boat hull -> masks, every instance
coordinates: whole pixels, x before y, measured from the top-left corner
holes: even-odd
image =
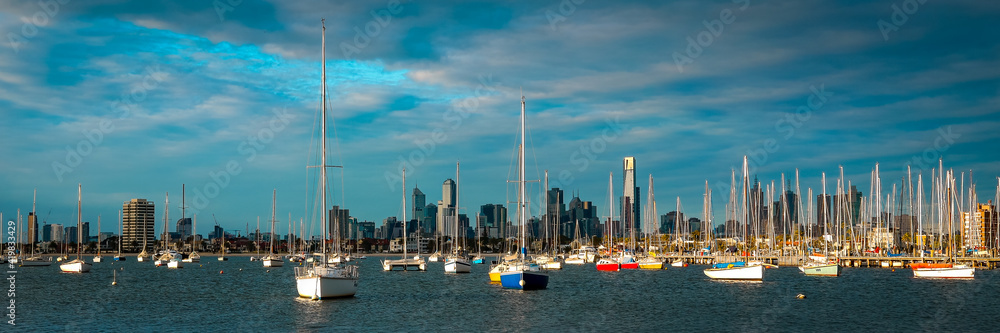
[[[637,269],[639,268],[639,264],[636,262],[632,262],[628,263],[625,263],[621,264],[621,269]]]
[[[639,264],[639,268],[641,269],[654,270],[658,270],[663,268],[663,262],[640,262]]]
[[[94,263],[98,263],[103,261],[103,258],[99,256],[94,256],[92,260]]]
[[[389,260],[385,260],[381,262],[384,271],[391,271],[398,268],[402,270],[409,270],[413,268],[420,271],[426,271],[426,263],[421,259],[413,259],[405,258],[403,259]]]
[[[941,268],[913,268],[914,278],[945,279],[974,279],[975,272],[975,268],[964,266],[957,267]]]
[[[506,270],[507,266],[505,263],[503,263],[492,266],[489,273],[490,281],[493,282],[497,283],[501,282],[501,273]]]
[[[52,263],[52,261],[39,259],[37,260],[27,259],[23,259],[16,262],[12,260],[11,263],[15,263],[22,267],[33,267],[50,266]]]
[[[180,260],[172,260],[167,263],[167,267],[170,268],[174,269],[179,268],[183,268],[183,262]]]
[[[446,273],[471,273],[471,264],[467,260],[463,259],[447,259],[445,263],[444,268]]]
[[[72,261],[64,263],[60,265],[60,269],[62,272],[73,273],[86,273],[90,271],[92,264],[83,261],[78,259]]]
[[[279,259],[267,259],[263,260],[263,266],[266,267],[282,267],[283,265],[283,261]]]
[[[517,270],[500,273],[500,283],[504,288],[526,290],[537,290],[546,288],[549,279],[548,275],[538,272],[523,270]]]
[[[296,283],[297,291],[300,297],[315,299],[323,299],[349,297],[355,296],[358,288],[358,277],[356,269],[348,268],[320,267],[296,267]]]
[[[620,264],[616,262],[604,261],[602,260],[596,264],[596,267],[598,271],[619,271],[621,268],[621,264]]]
[[[727,268],[709,268],[704,271],[705,274],[712,279],[717,280],[736,280],[757,281],[761,281],[763,276],[764,266],[756,265],[754,266],[747,266]]]
[[[583,258],[568,258],[565,260],[565,264],[572,265],[581,265],[585,264],[586,260]]]
[[[552,260],[544,263],[540,265],[542,269],[551,270],[561,270],[562,268],[562,263],[556,260]]]
[[[807,276],[839,276],[841,272],[842,268],[837,264],[827,264],[823,265],[804,265],[799,267],[800,271],[801,271]]]

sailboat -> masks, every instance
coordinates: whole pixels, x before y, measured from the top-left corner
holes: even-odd
[[[719,280],[742,280],[759,281],[763,279],[764,266],[759,264],[749,263],[746,257],[749,251],[745,247],[743,253],[744,257],[742,261],[718,263],[714,264],[711,268],[705,269],[704,272],[709,278]],[[747,236],[748,222],[750,217],[747,207],[748,187],[749,186],[747,157],[744,156],[743,164],[742,197],[743,203],[741,204],[743,220],[746,224],[743,229],[744,233],[744,245],[749,244]],[[730,193],[735,196],[735,189]],[[733,181],[735,187],[735,175]]]
[[[146,260],[146,258],[150,258],[150,255],[146,252],[147,246],[147,239],[146,232],[147,228],[146,221],[146,215],[144,212],[142,215],[143,220],[142,233],[143,240],[143,244],[141,252],[137,256],[137,261],[142,262]],[[122,239],[122,234],[120,232],[119,243],[121,243]],[[120,231],[123,227],[124,226],[120,226]],[[119,221],[123,224],[123,220]],[[154,227],[155,230],[155,224]]]
[[[649,180],[649,184],[647,198],[648,196],[647,205],[645,211],[645,220],[650,222],[655,221],[655,217],[657,216],[655,202],[653,184],[653,178],[650,173]],[[650,251],[649,253],[638,261],[639,268],[655,270],[664,268],[664,262],[655,256],[655,252]],[[652,236],[647,233],[646,237],[647,243],[646,249],[649,251],[649,237]],[[658,236],[658,232],[653,233]]]
[[[228,261],[228,258],[225,256],[226,252],[226,234],[223,230],[221,237],[220,248],[221,246],[221,255],[216,259],[219,261]],[[215,217],[213,213],[213,219],[215,222],[217,226],[218,224],[217,220]]]
[[[268,254],[260,259],[263,263],[263,267],[283,267],[283,262],[281,256],[274,253],[274,244],[276,240],[275,235],[275,226],[276,220],[275,216],[276,202],[276,189],[274,189],[272,199],[272,207],[271,228],[269,240],[269,250]]]
[[[807,276],[839,276],[841,272],[841,267],[836,260],[830,261],[826,257],[829,252],[828,245],[831,239],[830,234],[824,235],[824,254],[820,259],[804,263],[799,269]],[[826,178],[825,171],[822,175],[822,183],[823,185],[821,198],[823,198],[822,207],[829,207],[829,203],[825,201],[828,198],[826,194]],[[824,223],[823,230],[830,230],[829,226],[825,224],[829,219],[828,211],[825,210],[821,213],[824,214]],[[844,194],[840,192],[839,181],[838,182],[838,196]]]
[[[381,262],[384,271],[390,271],[396,268],[400,268],[405,271],[410,268],[414,268],[420,271],[426,271],[426,263],[419,255],[419,254],[412,258],[408,257],[408,244],[407,242],[409,237],[408,228],[408,220],[406,214],[406,195],[405,168],[403,168],[402,173],[403,219],[403,251],[402,258],[398,259],[386,259]]]
[[[500,283],[505,288],[527,290],[546,289],[550,277],[539,269],[538,265],[528,260],[527,255],[527,239],[526,235],[527,223],[527,213],[525,167],[525,99],[522,93],[521,100],[520,129],[521,139],[519,150],[518,195],[518,218],[520,227],[519,248],[516,259],[506,263],[506,270],[500,273]]]
[[[80,232],[82,229],[82,184],[78,184],[78,220],[77,231],[77,247],[78,249],[77,258],[71,261],[60,264],[60,269],[62,272],[81,273],[86,273],[90,271],[92,264],[85,262],[82,258],[82,232]]]
[[[948,243],[949,262],[941,263],[910,263],[915,278],[948,279],[974,279],[975,273],[975,268],[968,265],[955,263],[956,242],[953,225],[954,211],[955,179],[952,171],[950,169],[947,174],[944,174],[938,177],[938,189],[946,193],[938,193],[939,202],[943,207],[939,210],[944,212],[944,218],[948,218],[948,229],[949,239]]]
[[[51,258],[44,258],[40,256],[36,256],[34,252],[35,248],[35,242],[30,242],[30,247],[31,255],[27,258],[11,258],[11,263],[16,263],[22,267],[29,267],[50,266],[52,262]],[[33,201],[32,212],[37,220],[37,212],[35,211],[36,207],[37,190],[35,190],[33,196]],[[18,211],[18,221],[20,221],[20,211]],[[18,230],[22,230],[19,227]]]
[[[114,261],[125,261],[126,257],[121,255],[122,231],[122,214],[120,209],[119,212],[119,226],[120,226],[118,235],[117,246],[118,247],[116,255],[113,258]]]
[[[336,264],[332,265],[327,262],[326,257],[327,220],[329,216],[327,205],[327,168],[332,167],[326,164],[326,98],[325,23],[324,18],[322,30],[322,68],[321,101],[322,105],[321,128],[321,140],[320,191],[321,209],[322,239],[322,256],[321,260],[314,261],[312,265],[295,267],[294,271],[297,291],[300,296],[315,299],[320,299],[338,297],[353,297],[357,291],[359,279],[358,267],[353,265]],[[339,251],[339,231],[335,236],[335,242]]]
[[[101,217],[99,214],[98,219],[98,227],[97,231],[98,233],[97,252],[96,256],[93,257],[92,261],[95,263],[102,262],[103,258],[101,256],[101,251],[100,253],[101,247],[101,239],[100,234],[101,230],[100,225],[101,221]]]
[[[455,195],[456,199],[453,226],[453,231],[451,249],[451,254],[445,257],[444,271],[447,273],[471,273],[471,265],[464,253],[464,249],[461,248],[459,240],[459,228],[460,224],[459,213],[459,184],[460,180],[459,175],[459,164],[457,161],[456,166],[456,191]]]
[[[192,221],[192,234],[191,253],[189,253],[187,257],[182,260],[185,263],[199,263],[201,257],[197,250],[196,244],[197,240],[196,223],[196,215]],[[182,184],[182,202],[181,206],[182,212],[182,221],[186,216],[186,199],[185,197],[186,193],[185,184]]]
[[[613,244],[614,242],[613,224],[614,216],[613,189],[613,172],[609,174],[609,216],[606,225],[607,230],[605,238],[609,240],[607,244]],[[621,264],[619,260],[613,257],[613,251],[609,246],[608,251],[608,256],[598,260],[596,264],[596,269],[599,271],[613,271],[618,272],[621,268]]]
[[[547,198],[548,194],[548,172],[546,169],[545,174],[545,183],[543,187],[546,197],[545,214],[544,212],[545,220],[549,222],[544,224],[546,239],[550,242],[549,253],[536,257],[535,261],[542,269],[551,270],[562,270],[562,261],[560,261],[556,254],[558,235],[555,230],[559,217],[555,216],[555,221],[553,221],[553,216],[550,216],[549,211],[548,204],[550,200]],[[552,238],[549,239],[548,234],[552,229]]]

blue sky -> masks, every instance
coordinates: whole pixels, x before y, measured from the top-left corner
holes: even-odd
[[[333,203],[345,205],[358,219],[376,221],[401,214],[399,185],[392,180],[403,160],[408,160],[407,185],[419,184],[431,203],[439,199],[441,181],[455,176],[455,161],[462,161],[461,204],[472,212],[485,203],[505,203],[517,133],[520,90],[526,97],[530,132],[529,175],[549,170],[552,183],[595,202],[606,215],[608,172],[614,172],[619,193],[622,157],[636,156],[641,191],[652,173],[662,215],[679,195],[688,215],[699,216],[705,180],[713,184],[716,220],[722,220],[730,173],[749,154],[758,178],[768,182],[801,171],[801,188],[819,192],[822,171],[832,180],[842,164],[847,178],[868,194],[869,174],[878,162],[886,190],[903,175],[908,164],[929,174],[939,155],[947,168],[974,173],[981,202],[995,196],[1000,140],[1000,33],[995,28],[1000,4],[986,1],[913,2],[899,1],[667,1],[409,2],[233,1],[215,1],[72,1],[47,9],[34,2],[5,2],[0,11],[0,139],[0,210],[6,219],[31,209],[32,190],[38,188],[38,213],[50,223],[75,223],[76,184],[83,183],[84,220],[114,221],[123,201],[138,197],[155,201],[161,216],[165,192],[171,193],[171,221],[179,217],[181,184],[187,184],[189,203],[203,226],[210,226],[212,213],[229,230],[269,217],[271,189],[277,189],[278,220],[310,218],[307,208],[315,182],[304,166],[314,162],[320,77],[320,18],[326,18],[328,92],[337,141],[331,141],[331,158],[345,169],[333,171]]]

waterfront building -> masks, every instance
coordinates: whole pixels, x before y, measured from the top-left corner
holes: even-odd
[[[636,186],[636,174],[635,157],[624,157],[623,164],[623,187],[624,193],[621,202],[622,211],[620,215],[625,223],[625,230],[622,230],[624,236],[629,236],[630,229],[634,230],[637,237],[642,233],[653,233],[654,229],[643,228],[641,218],[640,188]]]
[[[147,251],[151,251],[155,242],[155,204],[145,199],[132,199],[123,203],[122,210],[122,247],[124,251],[135,252],[139,252],[143,250],[142,246],[145,240]]]
[[[190,218],[184,217],[177,220],[175,228],[175,232],[178,234],[179,238],[171,238],[174,239],[178,239],[185,240],[192,235],[192,219]]]

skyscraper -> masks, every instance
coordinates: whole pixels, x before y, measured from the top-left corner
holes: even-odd
[[[415,186],[412,193],[412,200],[411,204],[412,210],[411,219],[417,219],[418,225],[423,226],[424,218],[424,209],[426,205],[426,195]]]
[[[176,223],[175,230],[179,235],[181,240],[185,240],[192,235],[192,219],[187,217],[178,219]]]
[[[154,236],[155,224],[155,207],[154,203],[143,199],[132,199],[123,203],[122,210],[122,246],[126,251],[139,252],[144,250],[142,247],[145,239],[146,246],[146,250],[150,250],[155,242]]]
[[[31,244],[35,244],[38,240],[38,230],[37,215],[33,212],[29,212],[28,217],[28,235],[29,239],[27,241]]]
[[[454,216],[456,187],[455,181],[449,178],[443,182],[442,189],[442,199],[438,202],[436,222],[436,233],[440,235],[448,232],[447,227],[452,225],[446,223],[446,221],[454,221]]]
[[[640,209],[639,187],[636,186],[635,169],[635,157],[624,157],[623,163],[624,173],[623,185],[624,193],[622,199],[622,220],[625,225],[624,235],[628,236],[631,228],[635,230],[637,237],[640,232],[648,232],[642,228]]]

